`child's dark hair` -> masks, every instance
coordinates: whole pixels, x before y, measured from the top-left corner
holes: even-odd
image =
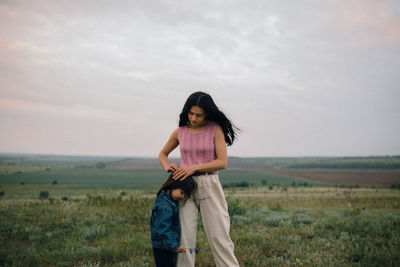
[[[188,114],[192,106],[197,106],[203,109],[206,114],[206,120],[215,122],[221,127],[224,134],[226,144],[229,146],[233,144],[237,136],[238,131],[241,131],[237,127],[233,125],[231,121],[227,118],[223,112],[218,109],[212,98],[209,94],[199,91],[190,95],[186,101],[182,110],[180,114],[179,126],[185,126],[189,123]]]
[[[185,199],[192,198],[194,198],[192,194],[195,190],[197,188],[197,184],[191,176],[190,176],[183,180],[182,181],[178,179],[177,180],[173,179],[173,173],[171,173],[168,178],[161,187],[157,193],[157,197],[161,192],[162,190],[166,191],[169,190],[178,189],[182,189],[185,193]]]

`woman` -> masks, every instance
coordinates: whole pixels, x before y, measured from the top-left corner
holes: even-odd
[[[232,145],[236,137],[235,128],[226,116],[218,109],[210,95],[203,92],[194,92],[187,100],[180,115],[179,126],[172,134],[159,154],[159,159],[162,166],[167,172],[174,171],[173,178],[183,180],[190,176],[197,182],[196,200],[188,199],[185,205],[179,204],[179,209],[181,228],[181,244],[187,248],[194,248],[196,243],[198,212],[201,212],[204,228],[217,266],[240,266],[233,252],[234,247],[229,234],[230,222],[226,200],[216,171],[227,168],[227,145]],[[179,253],[177,266],[195,266],[195,253]],[[179,144],[181,154],[180,167],[174,162],[168,162],[168,156]]]

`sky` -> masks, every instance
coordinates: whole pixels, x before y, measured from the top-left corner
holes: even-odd
[[[218,106],[241,131],[236,142],[228,150],[228,156],[249,157],[353,156],[400,155],[400,0],[354,0],[349,1],[227,0],[180,1],[176,0],[130,0],[112,1],[98,0],[66,1],[38,0],[32,1],[12,0],[0,0],[0,152],[75,155],[96,155],[157,157],[159,152],[178,125],[178,117],[188,96],[199,89],[210,94]],[[180,156],[177,148],[170,156]]]

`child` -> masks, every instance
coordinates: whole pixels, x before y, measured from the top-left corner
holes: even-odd
[[[152,209],[150,225],[151,237],[151,242],[153,249],[154,256],[157,267],[176,267],[177,253],[182,252],[186,252],[186,250],[180,243],[181,235],[181,231],[179,219],[178,200],[190,198],[197,186],[195,181],[190,177],[182,181],[173,179],[173,174],[170,174],[166,182],[162,185],[157,194],[157,198]]]

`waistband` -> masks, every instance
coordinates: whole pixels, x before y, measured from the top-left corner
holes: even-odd
[[[197,172],[191,175],[194,176],[209,175],[213,175],[219,173],[216,171],[212,171],[214,172]]]

